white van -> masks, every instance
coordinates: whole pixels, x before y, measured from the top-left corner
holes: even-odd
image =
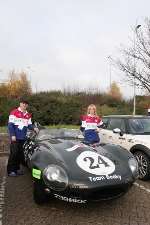
[[[150,179],[150,117],[148,116],[136,116],[118,115],[115,115],[111,116],[104,116],[103,119],[104,125],[100,132],[101,140],[101,142],[106,143],[111,143],[119,145],[130,151],[136,158],[138,162],[139,168],[139,178],[143,180],[147,180]]]

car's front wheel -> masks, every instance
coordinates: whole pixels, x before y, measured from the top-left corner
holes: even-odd
[[[134,154],[135,157],[138,163],[139,171],[139,179],[143,180],[147,180],[150,179],[150,159],[144,152],[140,151],[136,151]]]
[[[41,182],[36,182],[36,180],[33,184],[33,198],[35,202],[35,203],[41,205],[39,204],[43,204],[47,202],[48,202],[48,195],[45,191],[43,186]]]

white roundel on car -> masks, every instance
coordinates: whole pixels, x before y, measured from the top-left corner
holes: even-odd
[[[84,151],[77,157],[76,161],[79,167],[85,171],[95,175],[108,175],[114,172],[115,170],[115,165],[111,160],[106,157],[95,152],[88,151]]]

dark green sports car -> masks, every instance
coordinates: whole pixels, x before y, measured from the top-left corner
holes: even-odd
[[[34,135],[31,133],[24,145],[24,155],[26,164],[32,171],[32,176],[34,181],[33,194],[35,202],[39,204],[46,202],[52,197],[69,202],[80,203],[85,203],[89,201],[95,201],[111,199],[121,196],[129,190],[135,180],[138,176],[138,169],[137,162],[131,153],[119,146],[108,144],[96,144],[91,146],[85,145],[79,130],[55,129],[41,129],[38,135]]]

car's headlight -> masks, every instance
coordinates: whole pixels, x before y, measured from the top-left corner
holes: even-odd
[[[65,190],[68,184],[68,178],[67,174],[63,168],[57,165],[51,165],[47,167],[46,167],[43,172],[43,179],[46,185],[52,189],[57,191],[61,191]]]
[[[138,173],[138,164],[136,159],[134,158],[130,158],[128,162],[129,164],[130,169],[134,177],[137,178],[139,174]]]

